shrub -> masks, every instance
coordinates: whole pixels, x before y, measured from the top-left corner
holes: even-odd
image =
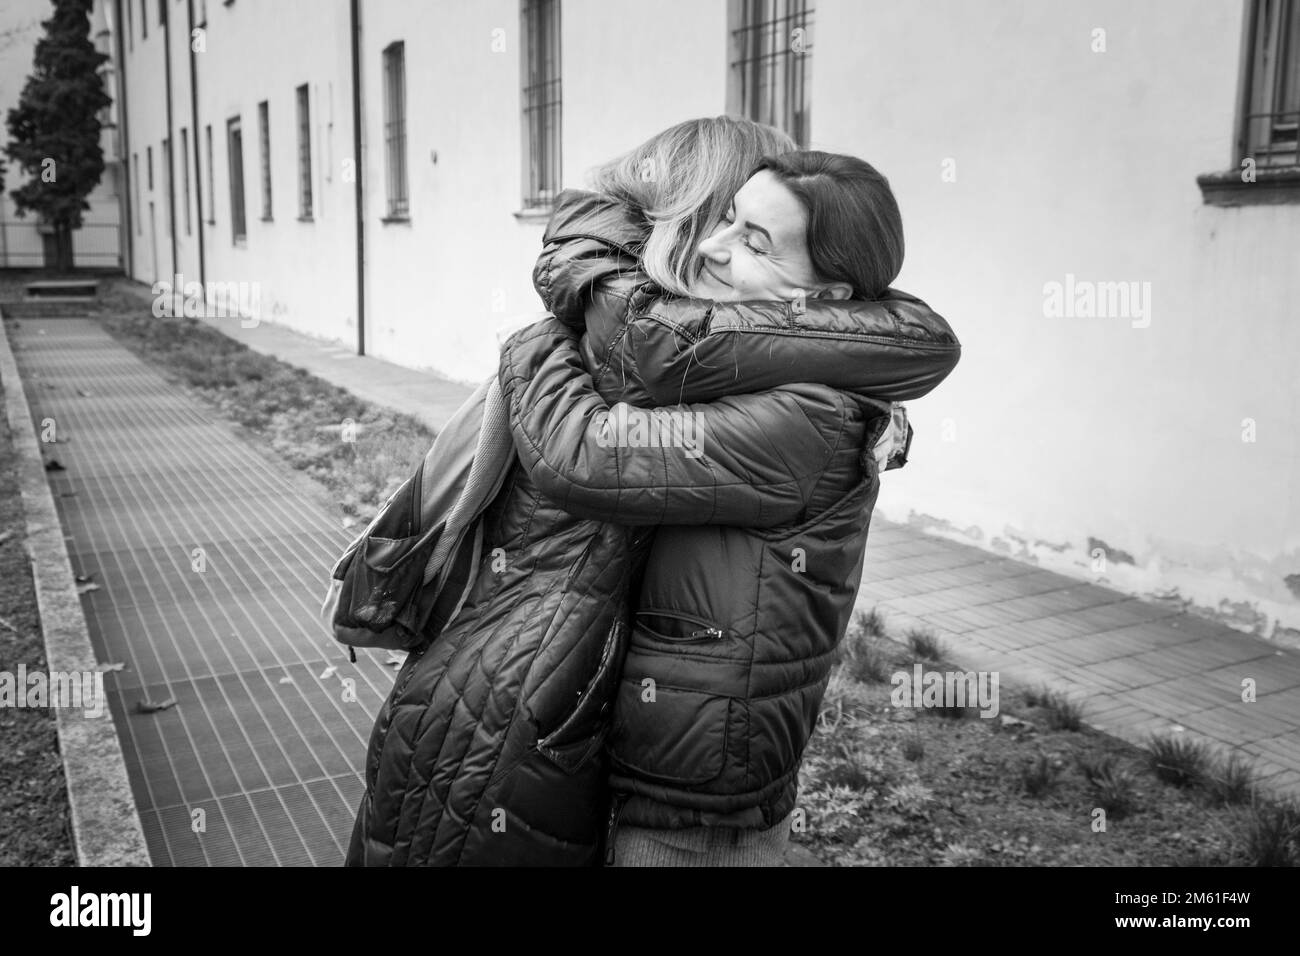
[[[1190,787],[1202,782],[1210,762],[1210,752],[1203,742],[1178,734],[1165,735],[1152,735],[1148,746],[1151,769],[1161,781],[1180,787]]]

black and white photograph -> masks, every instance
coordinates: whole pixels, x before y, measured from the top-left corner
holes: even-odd
[[[1013,871],[1143,872],[1087,904],[1100,924],[1232,933],[1251,927],[1251,894],[1233,875],[1300,861],[1300,0],[2,0],[0,36],[0,866],[67,870],[39,923],[150,934],[147,899],[112,900],[90,876],[152,868],[804,868],[804,881],[955,868]]]

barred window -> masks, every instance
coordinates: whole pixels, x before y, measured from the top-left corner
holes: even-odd
[[[215,197],[214,174],[214,159],[212,129],[211,124],[205,124],[205,149],[207,165],[207,194],[208,224],[215,224]]]
[[[296,88],[299,171],[299,219],[312,220],[313,208],[310,121],[308,86],[304,84]]]
[[[1300,165],[1300,155],[1297,151],[1297,131],[1300,124],[1300,0],[1253,0],[1247,14],[1249,53],[1244,67],[1243,86],[1244,107],[1238,141],[1239,161],[1251,157],[1260,168]]]
[[[165,201],[164,225],[169,235],[171,230],[172,208],[172,189],[171,168],[172,162],[170,138],[164,137],[161,144],[162,148],[161,154],[163,190]]]
[[[182,126],[180,131],[181,139],[181,150],[182,154],[180,164],[182,170],[183,186],[184,227],[186,236],[191,234],[192,229],[190,203],[189,145],[188,130]]]
[[[265,221],[270,221],[272,217],[272,191],[269,134],[269,105],[267,101],[263,101],[258,104],[259,146],[261,185],[261,218]]]
[[[246,238],[246,228],[241,120],[238,116],[228,120],[227,126],[229,179],[229,184],[232,220],[232,241],[239,241]]]
[[[387,171],[388,218],[405,219],[409,213],[406,155],[404,42],[391,43],[383,52],[386,166]]]
[[[135,198],[135,202],[137,235],[142,235],[142,223],[143,217],[141,203],[140,174],[140,167],[138,153],[133,153],[132,160],[133,183]]]
[[[809,0],[729,0],[728,18],[731,41],[728,84],[728,112],[783,129],[802,147],[808,146],[810,125],[809,86],[813,8]]]
[[[521,12],[523,38],[523,75],[522,106],[524,157],[523,205],[525,209],[544,209],[550,206],[559,190],[561,178],[561,125],[560,0],[523,0]]]

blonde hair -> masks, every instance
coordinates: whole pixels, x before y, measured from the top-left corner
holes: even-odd
[[[686,295],[699,269],[696,246],[710,235],[727,210],[735,194],[763,159],[798,149],[792,138],[775,128],[744,119],[722,116],[686,121],[664,130],[624,155],[594,170],[590,177],[592,188],[641,210],[652,227],[642,253],[642,265],[647,275],[671,295]]]

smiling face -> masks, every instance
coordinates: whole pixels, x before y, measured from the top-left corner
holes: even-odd
[[[845,283],[821,283],[817,278],[807,248],[807,213],[800,201],[771,171],[761,169],[737,191],[730,209],[711,236],[698,245],[703,268],[689,291],[693,297],[724,301],[765,300],[793,300],[802,292],[807,297],[848,298],[852,289]]]

